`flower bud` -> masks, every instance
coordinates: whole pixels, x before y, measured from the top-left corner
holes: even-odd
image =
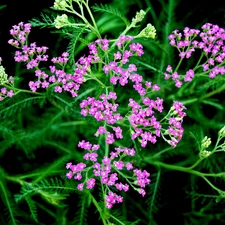
[[[208,157],[211,153],[212,152],[205,150],[201,150],[203,151],[200,151],[199,155],[200,159],[203,159]]]
[[[156,30],[154,26],[153,27],[150,23],[146,25],[148,26],[142,30],[137,36],[138,37],[143,37],[150,38],[154,39],[156,35]]]
[[[218,133],[219,136],[221,137],[225,137],[225,125]]]
[[[201,143],[201,147],[204,148],[208,148],[211,143],[211,138],[209,138],[206,136],[205,136]]]
[[[68,6],[66,1],[64,0],[56,0],[54,3],[53,9],[54,8],[56,10],[63,10],[67,7],[65,6]]]
[[[0,84],[3,84],[8,82],[8,76],[5,72],[5,70],[3,66],[0,66]]]
[[[144,10],[140,10],[140,12],[137,12],[135,18],[132,19],[132,24],[134,27],[137,23],[142,21],[143,20],[146,13]]]
[[[57,16],[54,22],[56,28],[59,29],[63,27],[64,26],[68,25],[69,24],[68,17],[66,14],[64,14],[60,16]]]

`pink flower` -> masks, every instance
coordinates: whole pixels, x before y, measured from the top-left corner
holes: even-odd
[[[87,189],[93,189],[95,185],[95,181],[97,181],[93,178],[90,178],[87,182]]]
[[[81,183],[77,185],[78,190],[83,191],[84,184],[82,183]]]

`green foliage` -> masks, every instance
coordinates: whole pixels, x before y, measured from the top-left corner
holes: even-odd
[[[149,199],[146,200],[148,205],[149,205],[149,210],[148,208],[149,216],[149,221],[154,221],[154,214],[156,214],[159,210],[159,203],[158,203],[160,199],[160,189],[162,188],[161,185],[161,171],[160,168],[156,175],[156,176],[152,177],[152,183],[151,188],[148,194],[149,195]]]
[[[35,204],[35,203],[30,197],[26,197],[25,199],[29,208],[30,212],[30,214],[33,220],[37,223],[38,223],[38,220],[37,207]]]
[[[5,207],[4,218],[4,222],[8,222],[6,223],[9,224],[15,225],[19,224],[17,217],[19,214],[17,206],[9,191],[4,181],[1,176],[0,182],[1,194],[1,199],[6,208]],[[1,170],[2,171],[0,171],[3,176],[4,172],[0,167]]]
[[[23,184],[20,194],[16,194],[15,197],[16,202],[19,202],[32,196],[37,194],[41,196],[47,202],[53,205],[60,206],[60,201],[64,200],[68,195],[68,193],[74,192],[76,190],[73,186],[67,187],[66,188],[63,182],[63,181],[56,178],[55,179],[51,178],[50,180],[42,180],[39,182],[32,183],[34,184],[28,182]]]
[[[50,28],[55,27],[54,22],[54,21],[56,17],[55,15],[51,14],[50,15],[41,13],[41,19],[37,18],[34,18],[29,21],[32,25],[32,26],[36,27],[45,28]]]
[[[36,96],[28,97],[22,96],[21,95],[22,99],[15,102],[13,100],[9,100],[1,106],[0,112],[0,116],[4,119],[7,117],[13,116],[15,114],[29,107],[34,104],[39,103],[44,103],[42,102],[46,99],[45,98],[44,96]]]
[[[112,14],[117,17],[119,17],[123,22],[124,20],[125,25],[128,26],[129,26],[129,23],[126,17],[123,15],[121,13],[118,9],[113,7],[109,5],[98,4],[100,5],[94,4],[96,5],[92,6],[93,11],[96,12],[102,12]]]
[[[88,209],[89,205],[88,204],[88,195],[86,194],[82,194],[81,196],[80,194],[80,199],[78,203],[77,204],[78,210],[76,212],[75,218],[74,218],[72,223],[74,224],[81,225],[87,225]]]
[[[113,224],[120,225],[118,224],[127,225],[129,224],[136,225],[138,224],[140,220],[137,220],[133,222],[129,222],[123,215],[122,216],[120,210],[114,210],[111,215],[111,219],[113,222]]]
[[[76,29],[70,36],[67,37],[70,39],[67,49],[68,54],[69,52],[69,63],[73,65],[74,68],[75,64],[75,51],[77,44],[78,40],[80,40],[80,38],[84,32],[85,30],[85,28],[83,28],[77,31]]]

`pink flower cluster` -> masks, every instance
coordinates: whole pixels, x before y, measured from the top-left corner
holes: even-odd
[[[191,57],[193,52],[197,49],[201,50],[203,55],[207,58],[205,62],[201,64],[203,71],[209,73],[209,78],[213,78],[220,74],[225,74],[225,67],[220,64],[224,62],[225,56],[225,48],[224,44],[225,36],[225,30],[217,25],[214,25],[210,23],[207,23],[202,26],[202,30],[197,30],[186,27],[183,32],[183,34],[177,30],[173,31],[171,35],[169,35],[170,44],[178,49],[180,58],[185,58],[187,59]],[[181,80],[184,79],[184,82],[190,82],[194,77],[195,72],[191,69],[186,72],[186,76],[180,76],[175,70],[173,73],[171,66],[169,65],[166,70],[167,72],[164,73],[166,79],[172,78],[175,82],[175,87],[176,85],[179,89],[183,83]]]
[[[98,57],[98,48],[104,51],[107,51],[109,48],[109,44],[110,40],[104,39],[97,39],[95,42],[88,45],[90,55],[96,56],[97,57],[96,60]]]
[[[180,82],[181,78],[181,77],[177,72],[173,72],[172,67],[169,65],[168,65],[166,70],[168,73],[165,72],[164,75],[165,75],[165,79],[168,80],[171,76],[173,81],[174,79],[175,83],[175,86],[179,88],[182,86],[183,82],[181,80]],[[186,73],[186,75],[184,77],[184,82],[191,82],[194,77],[195,74],[193,70],[191,69],[189,69]]]
[[[10,31],[10,34],[15,38],[9,40],[9,44],[10,44],[16,47],[19,47],[20,44],[24,45],[31,30],[31,24],[29,23],[25,24],[22,22],[21,21],[18,25],[14,25]]]
[[[13,29],[10,30],[10,34],[12,35],[14,39],[11,39],[7,42],[11,45],[17,48],[21,48],[21,51],[17,51],[15,52],[15,56],[14,58],[16,62],[27,62],[26,66],[27,68],[28,69],[37,68],[39,64],[40,61],[47,61],[49,55],[45,55],[46,52],[48,48],[44,46],[42,47],[37,47],[35,42],[30,44],[29,46],[26,44],[27,38],[31,30],[31,24],[27,23],[26,25],[22,22],[17,25],[13,26]]]
[[[174,148],[182,138],[184,130],[182,127],[183,118],[187,114],[182,111],[186,109],[181,102],[175,101],[167,117],[164,118],[159,122],[154,115],[156,110],[162,114],[163,108],[163,99],[159,98],[155,101],[146,97],[141,99],[143,104],[142,106],[132,99],[129,99],[129,104],[132,108],[131,114],[129,117],[130,123],[133,127],[132,136],[131,135],[132,140],[133,140],[139,137],[141,138],[141,146],[145,148],[149,141],[154,144],[157,142],[156,137],[160,137],[163,133],[163,138]],[[168,127],[165,133],[164,129],[161,124],[165,119],[169,126]],[[171,140],[165,139],[164,135],[170,135]]]
[[[68,74],[64,71],[64,67],[68,61],[69,53],[65,52],[59,57],[54,57],[50,60],[56,65],[49,67],[51,75],[47,74],[43,71],[38,68],[40,61],[47,61],[49,56],[45,54],[48,48],[44,46],[42,47],[37,47],[35,42],[30,44],[28,47],[27,43],[27,39],[31,29],[31,24],[25,24],[21,22],[18,26],[14,25],[10,32],[14,39],[9,39],[8,43],[17,48],[21,48],[21,51],[16,51],[14,58],[16,62],[25,62],[27,69],[36,69],[35,74],[38,79],[37,81],[30,81],[29,86],[32,91],[35,92],[40,88],[48,88],[51,83],[54,87],[54,92],[62,93],[63,90],[71,93],[72,97],[77,97],[80,86],[85,80],[84,75],[86,75],[87,71],[90,67],[91,63],[98,62],[99,58],[93,55],[89,55],[88,57],[81,57],[76,64],[76,67],[73,74]],[[97,42],[102,48],[106,49],[107,44],[102,40],[103,41],[98,40]],[[58,64],[61,69],[56,68]],[[104,45],[100,45],[104,42]]]
[[[114,134],[107,131],[105,127],[104,126],[100,126],[97,130],[97,132],[95,134],[96,137],[100,136],[98,135],[106,134],[106,142],[107,144],[111,144],[114,143],[115,139],[114,138]],[[121,127],[119,126],[115,127],[112,127],[112,128],[115,133],[115,135],[117,139],[121,139],[123,138],[122,131]]]
[[[114,103],[110,103],[107,101],[112,99],[116,101],[117,97],[115,92],[110,92],[107,97],[105,94],[102,94],[102,95],[98,97],[103,100],[97,100],[93,97],[89,97],[85,100],[83,100],[80,104],[81,109],[82,107],[81,113],[83,116],[87,116],[89,114],[93,116],[97,121],[105,121],[109,124],[113,124],[117,121],[122,119],[122,117],[119,113],[115,114],[115,113],[117,110],[118,104]]]
[[[83,140],[77,146],[89,152],[82,157],[87,161],[86,165],[83,161],[73,166],[71,162],[66,164],[66,169],[70,170],[66,175],[68,179],[82,180],[85,176],[85,180],[77,185],[78,190],[83,191],[85,183],[88,190],[94,188],[97,179],[110,190],[110,187],[113,187],[119,191],[127,192],[130,186],[137,190],[143,197],[146,193],[144,189],[150,182],[149,178],[150,174],[146,170],[142,171],[134,168],[133,164],[131,162],[127,161],[124,162],[124,158],[127,156],[133,157],[135,154],[135,150],[132,148],[120,148],[122,147],[115,148],[115,151],[110,152],[110,157],[104,156],[101,160],[101,164],[97,152],[100,147],[98,144],[92,144]],[[123,198],[115,193],[109,190],[109,194],[105,196],[106,208],[112,208],[113,204],[122,202]],[[119,179],[119,175],[125,177],[128,183],[122,183]],[[127,176],[126,174],[132,172],[133,172],[132,177],[131,175]],[[88,161],[93,164],[87,167]],[[89,174],[92,169],[93,175]],[[91,177],[94,176],[95,178]]]
[[[159,98],[155,101],[148,98],[149,97],[143,97],[142,100],[143,106],[142,106],[132,99],[129,99],[129,106],[132,107],[132,111],[130,116],[129,117],[130,123],[133,127],[134,130],[132,136],[132,140],[140,136],[142,138],[141,143],[142,148],[147,146],[148,141],[152,143],[156,143],[156,137],[160,137],[160,130],[162,127],[159,121],[158,122],[156,118],[154,115],[154,110],[158,111],[158,112],[162,113],[163,109],[163,99]]]
[[[119,51],[115,52],[114,55],[114,61],[109,62],[109,64],[104,66],[102,70],[106,73],[104,74],[110,75],[110,82],[115,85],[116,85],[118,81],[121,86],[125,86],[128,82],[130,80],[134,83],[133,88],[141,95],[145,95],[146,93],[146,88],[151,88],[154,90],[160,90],[159,86],[155,84],[155,85],[151,86],[150,82],[146,82],[145,87],[143,87],[142,83],[143,77],[135,72],[138,70],[135,64],[127,64],[129,62],[129,58],[132,56],[141,56],[144,54],[143,47],[140,43],[133,43],[129,44],[129,50],[125,50],[121,48],[126,46],[127,42],[129,43],[133,38],[134,37],[130,36],[121,35],[118,40],[115,44],[119,47]],[[126,68],[123,68],[123,67],[126,63]]]
[[[30,89],[34,92],[39,88],[42,87],[42,88],[46,88],[51,84],[55,85],[54,90],[55,92],[62,93],[63,90],[71,93],[72,97],[74,97],[78,96],[77,92],[79,89],[84,80],[83,76],[86,72],[85,67],[82,67],[82,69],[78,68],[75,69],[73,74],[68,74],[62,69],[57,69],[56,66],[52,66],[48,67],[50,68],[51,75],[46,74],[44,71],[39,70],[39,69],[35,71],[35,75],[38,77],[38,81],[30,81],[29,84]],[[63,52],[62,57],[53,58],[52,60],[54,63],[63,64],[67,62],[68,58],[67,59],[68,54],[67,52]]]
[[[38,78],[38,80],[29,82],[29,86],[32,91],[35,92],[40,88],[48,88],[51,83],[54,87],[54,91],[60,93],[64,91],[70,92],[73,97],[77,97],[80,86],[86,79],[85,75],[90,78],[88,75],[91,70],[91,64],[101,61],[102,55],[100,51],[109,51],[109,44],[110,40],[104,39],[97,39],[95,42],[88,45],[89,51],[90,54],[86,57],[81,57],[76,64],[76,68],[73,74],[68,74],[63,70],[68,60],[68,53],[64,52],[61,57],[55,57],[51,60],[54,64],[58,64],[62,68],[58,70],[56,66],[50,66],[50,74],[47,74],[38,68],[40,61],[48,61],[48,55],[45,54],[48,48],[44,46],[42,47],[37,47],[35,42],[27,46],[27,38],[31,29],[31,24],[20,23],[18,26],[13,26],[13,28],[10,32],[14,39],[9,40],[9,44],[21,49],[15,52],[15,62],[25,62],[28,69],[36,68],[35,74]],[[136,64],[131,64],[127,65],[130,56],[142,56],[144,53],[142,44],[134,43],[129,44],[129,50],[124,49],[133,38],[130,36],[121,35],[115,44],[118,48],[118,51],[114,53],[114,60],[107,65],[104,66],[103,70],[106,74],[111,73],[110,82],[116,85],[118,80],[122,86],[128,83],[128,79],[134,83],[133,88],[141,95],[145,95],[147,89],[152,88],[152,90],[158,90],[161,88],[156,84],[152,85],[151,82],[146,82],[144,88],[142,84],[143,77],[136,73],[137,69]],[[126,68],[121,67],[126,64]]]
[[[10,97],[10,98],[15,95],[14,94],[13,90],[6,90],[8,89],[4,87],[0,89],[1,90],[0,93],[0,101],[1,101],[6,97]]]
[[[93,97],[89,97],[81,102],[80,105],[81,109],[81,114],[84,116],[91,115],[98,121],[106,121],[107,124],[114,124],[118,121],[123,119],[123,117],[119,114],[121,113],[116,113],[118,105],[117,103],[110,103],[109,100],[116,100],[117,98],[116,93],[114,92],[110,92],[107,97],[104,93],[98,97],[102,100],[97,100]],[[111,144],[115,141],[113,133],[108,132],[104,126],[100,126],[95,134],[96,138],[100,135],[105,134],[107,135],[106,142],[107,144]],[[123,138],[122,133],[122,129],[118,126],[116,127],[112,127],[113,131],[115,132],[116,138],[121,139]]]
[[[123,201],[123,197],[119,195],[117,195],[117,194],[110,191],[106,197],[105,201],[106,203],[106,208],[112,208],[115,203],[122,203]]]
[[[184,130],[182,126],[183,119],[186,115],[186,113],[182,111],[186,109],[183,104],[177,101],[174,101],[174,103],[172,107],[170,112],[170,116],[167,120],[169,124],[168,128],[164,133],[163,135],[168,135],[169,135],[170,139],[171,140],[166,140],[174,149],[181,139],[183,135]],[[165,140],[165,137],[163,136],[164,138]]]

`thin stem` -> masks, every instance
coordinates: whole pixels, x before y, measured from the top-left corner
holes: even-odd
[[[100,38],[101,38],[101,36],[98,30],[98,28],[92,13],[88,5],[88,2],[83,4],[85,5],[88,12],[92,21],[96,31],[97,36]]]
[[[16,225],[17,224],[13,214],[12,209],[10,205],[10,203],[7,196],[7,193],[4,186],[2,182],[0,180],[0,186],[2,190],[3,194],[4,198],[5,196],[5,201],[9,211],[11,219],[12,219],[12,224]]]
[[[3,86],[10,89],[14,89],[12,90],[16,93],[14,94],[19,94],[21,92],[33,94],[39,95],[43,96],[44,94],[38,92],[34,92],[27,90],[16,88],[12,86],[10,86],[6,84],[3,85]]]
[[[119,220],[111,214],[110,213],[110,217],[114,219],[116,221],[122,225],[126,225],[124,223]]]
[[[196,167],[203,159],[199,159],[191,166],[186,168],[190,170]]]
[[[224,90],[225,90],[225,85],[224,85],[219,88],[207,94],[203,95],[200,99],[201,100],[212,96],[213,95],[217,94]]]
[[[183,60],[183,58],[180,58],[180,59],[176,68],[174,72],[176,72],[179,68]]]
[[[102,83],[99,79],[94,76],[85,76],[90,78],[86,79],[86,81],[91,80],[96,80],[102,87],[106,88],[105,84]]]
[[[72,3],[69,8],[71,10],[69,10],[65,8],[64,11],[74,14],[83,20],[94,33],[96,33],[96,34],[100,39],[100,35],[99,33],[97,29],[96,31],[96,28],[91,25],[85,17],[76,12],[73,8]]]
[[[202,53],[198,61],[193,70],[195,70],[198,66],[204,55],[203,53]]]
[[[146,162],[147,162],[154,165],[168,169],[180,171],[189,173],[199,176],[205,180],[212,188],[220,193],[223,192],[222,190],[214,186],[206,177],[206,176],[213,177],[219,177],[224,176],[224,173],[212,174],[203,173],[195,170],[190,169],[190,167],[188,168],[183,167],[179,166],[166,164],[161,162],[151,162],[153,161],[149,162],[147,159]],[[196,165],[194,164],[193,166],[195,167]],[[197,165],[197,162],[196,163]]]
[[[108,131],[107,133],[107,124],[105,120],[104,125],[106,131],[105,138],[105,156],[108,157],[109,153],[109,144],[106,143],[107,135]]]
[[[173,148],[169,147],[165,149],[164,149],[159,152],[157,152],[157,153],[153,155],[153,158],[159,157],[160,155],[168,151],[173,150],[171,149]]]
[[[54,97],[56,98],[67,105],[68,106],[70,106],[70,103],[67,102],[63,99],[56,95]]]
[[[99,205],[95,198],[94,197],[91,193],[89,193],[92,199],[92,201],[95,206],[99,212],[103,223],[105,225],[107,225],[107,223],[105,219],[103,213],[102,215],[102,210]]]
[[[222,190],[214,186],[206,177],[202,176],[203,179],[215,190],[219,192],[219,194],[224,191],[222,191]]]
[[[24,185],[25,183],[31,185],[31,183],[29,183],[19,178],[9,176],[5,176],[5,180],[6,178],[7,180],[15,182],[21,184],[19,185]]]

